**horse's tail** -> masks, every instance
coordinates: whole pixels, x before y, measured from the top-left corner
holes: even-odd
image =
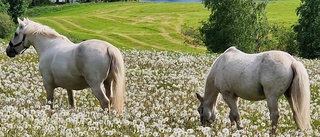
[[[310,129],[311,129],[310,122],[310,96],[309,81],[307,72],[305,68],[302,63],[298,61],[294,61],[291,66],[294,72],[294,76],[291,85],[290,90],[291,94],[290,95],[292,102],[292,109],[295,121],[299,129],[303,130]]]
[[[113,76],[112,80],[112,86],[113,96],[112,100],[114,109],[118,112],[121,113],[122,113],[124,107],[125,93],[125,69],[123,57],[120,51],[114,47],[113,47],[109,49],[108,53],[111,59],[111,63],[110,68],[109,75]],[[112,49],[112,51],[109,50]]]

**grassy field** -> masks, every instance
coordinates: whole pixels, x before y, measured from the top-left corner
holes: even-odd
[[[50,109],[46,102],[46,94],[38,67],[38,58],[33,48],[28,49],[25,53],[14,58],[8,58],[4,53],[0,54],[0,137],[7,136],[41,136],[45,137],[58,136],[130,136],[134,137],[143,136],[217,136],[222,137],[231,136],[235,137],[246,136],[269,136],[270,122],[266,101],[259,101],[255,102],[239,99],[239,110],[244,129],[240,130],[230,124],[228,107],[221,98],[219,98],[217,119],[210,127],[201,126],[197,108],[199,103],[195,96],[195,92],[203,95],[205,77],[212,63],[218,56],[217,54],[207,54],[203,48],[188,47],[183,44],[183,37],[180,33],[181,25],[186,23],[192,26],[198,26],[200,20],[204,20],[209,13],[198,3],[108,3],[104,4],[90,4],[76,5],[69,8],[31,18],[55,29],[59,32],[76,40],[83,40],[91,38],[96,38],[106,40],[121,48],[125,59],[126,71],[126,89],[125,112],[120,115],[113,112],[109,113],[101,110],[99,103],[92,93],[90,89],[75,91],[76,109],[69,109],[66,89],[56,88],[54,108]],[[283,96],[279,100],[279,109],[280,117],[276,136],[286,137],[291,136],[311,136],[320,137],[320,121],[319,117],[320,111],[320,61],[297,58],[304,64],[309,74],[311,95],[311,125],[313,130],[308,134],[297,129],[287,100]],[[277,22],[287,27],[294,23],[296,19],[294,12],[294,7],[298,4],[297,0],[290,1],[270,2],[268,8],[269,22]],[[5,51],[6,44],[0,42],[0,51]],[[156,49],[154,50],[134,50],[136,49]],[[290,3],[295,6],[286,6]],[[289,9],[283,11],[283,7]],[[176,50],[181,52],[171,52]]]
[[[297,22],[298,17],[296,14],[296,9],[299,5],[300,7],[300,0],[284,0],[280,1],[272,1],[268,3],[267,9],[267,13],[268,19],[270,24],[276,23],[282,26],[289,28],[294,24]]]
[[[70,38],[75,42],[79,42],[83,40],[95,38],[105,40],[120,48],[133,49],[150,49],[176,51],[189,52],[205,52],[205,47],[186,46],[184,43],[184,37],[181,33],[181,29],[184,24],[194,27],[197,27],[201,25],[200,21],[206,20],[210,12],[200,3],[135,3],[109,3],[89,4],[67,5],[69,8],[62,8],[58,11],[42,14],[36,17],[32,17],[31,19],[47,25],[55,29],[62,34]],[[277,23],[286,27],[289,27],[296,22],[297,18],[295,14],[295,9],[299,4],[299,0],[288,0],[286,1],[270,2],[267,8],[267,13],[271,24],[272,23]]]
[[[183,43],[184,38],[180,31],[183,24],[197,25],[199,21],[206,17],[208,13],[202,6],[200,3],[196,4],[192,3],[188,4],[170,3],[107,3],[103,4],[86,4],[52,13],[45,14],[40,17],[30,18],[50,26],[65,35],[71,37],[76,37],[79,41],[94,38],[106,40],[118,47],[123,48],[148,49],[169,50],[191,52],[203,52],[205,48],[198,48],[186,46]]]

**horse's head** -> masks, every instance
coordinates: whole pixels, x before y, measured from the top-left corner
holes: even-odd
[[[7,48],[6,51],[7,56],[11,57],[15,57],[16,55],[21,54],[28,48],[30,47],[30,43],[26,36],[25,32],[25,28],[26,30],[28,23],[27,25],[28,19],[24,19],[22,22],[18,17],[18,22],[19,24],[14,34],[14,37],[11,39]]]
[[[211,109],[205,102],[202,96],[197,93],[196,94],[196,95],[198,99],[200,102],[200,106],[198,108],[198,112],[200,116],[201,124],[205,126],[209,126],[210,124],[214,122],[215,118],[215,116],[212,110],[212,106]]]

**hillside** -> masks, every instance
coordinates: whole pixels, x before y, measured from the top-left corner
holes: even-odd
[[[76,42],[82,41],[88,39],[101,39],[109,42],[120,48],[133,49],[150,49],[189,52],[205,52],[205,47],[192,47],[184,45],[184,37],[181,33],[181,29],[182,25],[187,24],[187,26],[201,26],[201,21],[206,20],[210,12],[200,3],[100,3],[98,4],[81,4],[70,6],[61,10],[48,13],[35,17],[32,17],[31,19],[47,25],[55,29],[60,33],[70,38]],[[295,10],[299,3],[299,0],[293,0],[291,1],[287,1],[269,2],[267,10],[268,17],[271,23],[278,23],[289,28],[297,19],[295,14]]]

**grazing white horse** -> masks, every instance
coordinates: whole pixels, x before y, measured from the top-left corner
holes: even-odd
[[[256,54],[246,54],[234,47],[230,47],[215,60],[206,79],[204,97],[203,97],[197,93],[197,97],[200,102],[198,109],[200,116],[201,124],[206,125],[211,124],[215,119],[215,111],[219,92],[231,110],[229,116],[232,125],[236,122],[238,130],[242,128],[240,121],[238,106],[238,97],[248,100],[255,101],[266,99],[268,108],[269,108],[271,121],[271,134],[275,133],[279,117],[278,106],[278,100],[281,95],[284,94],[290,104],[293,114],[294,119],[299,129],[303,130],[311,128],[310,123],[310,94],[308,74],[304,66],[290,55],[281,51],[269,51]]]
[[[70,107],[74,108],[75,106],[74,94],[72,90],[78,90],[91,87],[93,93],[99,101],[102,108],[110,110],[111,104],[112,104],[115,110],[120,113],[123,111],[125,94],[125,71],[123,58],[121,52],[111,44],[104,41],[96,40],[88,40],[77,44],[73,43],[67,38],[49,27],[35,22],[28,19],[21,20],[18,18],[19,25],[16,30],[14,36],[6,50],[7,56],[14,57],[19,54],[21,54],[32,45],[39,55],[39,68],[43,78],[43,82],[47,95],[47,103],[53,108],[54,88],[61,87],[67,90]],[[105,92],[103,91],[102,86],[104,84]]]

